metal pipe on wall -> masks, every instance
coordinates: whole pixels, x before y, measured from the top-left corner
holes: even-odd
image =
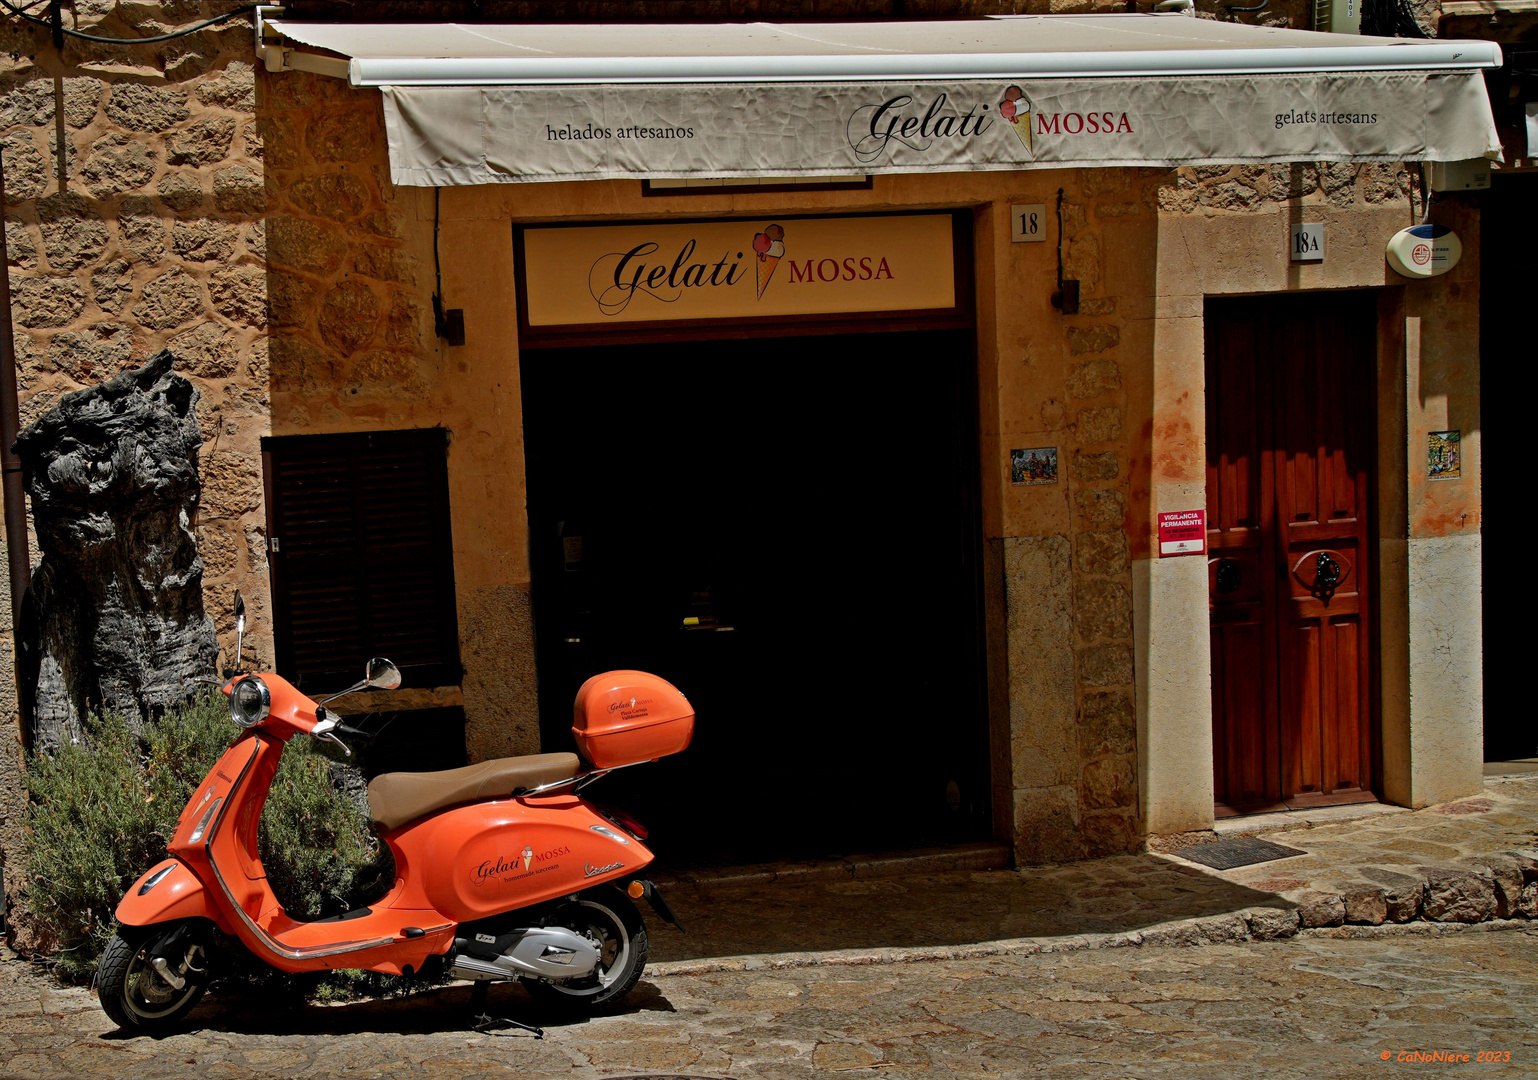
[[[21,464],[13,449],[19,430],[19,407],[9,277],[8,251],[4,231],[0,228],[0,472],[3,476],[4,514],[11,589],[11,615],[18,646],[22,600],[30,583],[30,556],[28,542],[26,509]],[[5,205],[4,151],[0,149],[0,208]]]

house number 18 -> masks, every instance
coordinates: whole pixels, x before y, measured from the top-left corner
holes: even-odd
[[[1012,240],[1016,242],[1045,242],[1047,235],[1046,205],[1042,204],[1011,205],[1011,218]]]

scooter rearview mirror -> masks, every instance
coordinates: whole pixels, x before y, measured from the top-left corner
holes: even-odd
[[[366,669],[365,682],[369,688],[391,690],[398,688],[401,684],[402,678],[398,669],[390,660],[380,657],[375,657],[369,661]]]
[[[239,590],[235,590],[234,609],[236,622],[237,638],[237,643],[234,668],[234,672],[239,672],[242,664],[243,634],[245,623],[245,603],[242,595]]]

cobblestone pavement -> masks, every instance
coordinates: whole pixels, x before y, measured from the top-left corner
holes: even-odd
[[[263,1000],[208,1001],[193,1014],[195,1029],[160,1040],[117,1038],[87,990],[59,990],[17,961],[0,966],[0,1077],[398,1077],[412,1080],[511,1075],[527,1080],[683,1073],[745,1080],[874,1075],[889,1080],[1047,1076],[1079,1080],[1263,1078],[1271,1080],[1458,1075],[1531,1078],[1538,1070],[1538,930],[1420,926],[1379,928],[1366,940],[1333,940],[1320,930],[1280,942],[1090,950],[894,965],[861,965],[647,977],[621,1014],[550,1028],[545,1040],[466,1033],[460,1026],[469,991],[457,986],[402,1000],[283,1010]],[[532,1019],[531,1003],[518,987],[502,987],[490,999],[497,1011]],[[1468,1063],[1399,1061],[1414,1051],[1469,1054]],[[1485,1064],[1472,1059],[1483,1050],[1498,1059]]]
[[[1094,947],[1149,943],[1175,944],[1289,936],[1300,928],[1422,920],[1462,923],[1538,915],[1538,777],[1489,779],[1481,796],[1418,811],[1381,812],[1355,820],[1265,833],[1265,838],[1306,852],[1302,855],[1222,872],[1170,855],[1150,853],[1014,871],[950,870],[941,856],[900,867],[881,863],[804,864],[682,877],[668,885],[667,895],[689,932],[686,936],[660,927],[653,935],[653,958],[662,961],[706,961],[737,958],[705,967],[746,966],[745,956],[777,954],[777,964],[825,962],[822,950],[890,959],[976,954],[975,943],[1004,941],[1024,950],[1079,938]]]

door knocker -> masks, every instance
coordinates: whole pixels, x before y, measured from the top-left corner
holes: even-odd
[[[1328,602],[1331,597],[1342,581],[1342,573],[1339,565],[1328,552],[1318,552],[1315,567],[1315,577],[1311,592],[1316,596]]]

